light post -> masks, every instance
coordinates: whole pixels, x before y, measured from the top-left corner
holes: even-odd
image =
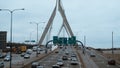
[[[0,11],[9,11],[11,15],[11,19],[10,30],[10,68],[13,68],[11,67],[12,61],[12,25],[13,13],[14,11],[23,10],[25,9],[23,8],[21,9],[16,9],[12,10],[6,9],[0,9]]]
[[[113,30],[112,32],[112,56],[114,59],[114,41],[113,34]]]
[[[38,26],[40,23],[32,22],[29,23],[32,24],[32,23],[37,25],[37,35],[36,44],[38,44]],[[36,52],[36,58],[38,55],[36,50]],[[46,22],[41,22],[41,23],[45,23]],[[37,49],[38,49],[38,48],[37,47]]]
[[[38,30],[38,26],[40,23],[32,22],[29,23],[32,24],[36,24],[37,26],[37,37],[36,41],[37,41],[36,43],[38,43]],[[41,22],[41,23],[45,23],[46,22]]]

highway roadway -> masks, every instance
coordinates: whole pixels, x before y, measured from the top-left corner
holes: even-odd
[[[30,54],[30,58],[26,59],[23,57],[21,57],[21,54],[12,54],[12,66],[17,66],[15,65],[19,66],[22,66],[25,62],[29,62],[29,60],[30,60],[35,57],[36,57],[36,52],[33,51],[31,55]],[[8,68],[10,65],[9,66],[10,62],[11,61],[4,61],[4,60],[4,58],[1,58],[0,60],[5,62],[4,63],[4,68]],[[46,51],[41,51],[41,54],[38,55],[41,55],[45,53],[45,52]]]
[[[82,49],[77,49],[78,53],[79,52],[84,63],[86,68],[120,68],[118,65],[108,65],[107,61],[109,60],[98,53],[94,50],[93,49],[89,50],[90,49],[85,49],[85,54],[82,53]],[[92,53],[96,56],[95,57],[91,57],[91,53]]]
[[[87,49],[85,50],[85,54],[82,53],[82,49],[78,48],[75,49],[73,46],[66,46],[66,48],[64,47],[62,48],[58,47],[57,50],[46,57],[45,57],[40,60],[37,61],[41,64],[40,65],[44,66],[44,68],[52,68],[52,65],[56,65],[58,59],[62,58],[62,56],[67,55],[68,59],[69,60],[63,60],[64,65],[60,67],[63,68],[83,68],[80,66],[84,65],[81,63],[79,56],[78,58],[78,54],[80,55],[84,63],[85,67],[86,68],[120,68],[118,65],[108,65],[107,61],[109,60],[103,56],[95,51],[96,50],[90,49],[92,50]],[[12,54],[13,57],[11,58],[13,58],[12,65],[15,65],[20,63],[21,64],[25,63],[26,62],[30,62],[31,59],[35,57],[36,57],[36,52],[33,52],[31,55],[30,59],[24,59],[24,58],[19,55],[21,54]],[[76,54],[78,62],[78,65],[71,65],[71,56],[72,54]],[[5,63],[5,67],[3,68],[5,68],[9,67],[9,62],[5,61],[7,62],[3,62]],[[40,55],[46,54],[45,53],[45,51],[42,51]],[[92,52],[95,56],[96,57],[92,57],[89,55],[91,55]],[[30,63],[29,67],[26,68],[31,68],[31,64]],[[58,53],[55,52],[59,51],[58,52]],[[67,52],[68,54],[65,53]]]
[[[107,63],[108,59],[98,53],[94,50],[90,50],[89,52],[93,52],[96,56],[97,57],[91,57],[91,58],[99,67],[100,68],[120,68],[117,64],[115,65],[108,65],[108,61]]]
[[[56,65],[58,59],[62,58],[63,55],[66,55],[66,50],[68,52],[68,56],[67,54],[68,60],[63,60],[64,65],[60,67],[63,68],[81,68],[81,64],[78,57],[76,53],[73,49],[72,47],[68,46],[67,46],[65,50],[65,47],[61,48],[58,48],[57,52],[58,50],[58,53],[55,53],[55,52],[44,58],[38,61],[42,67],[43,65],[44,67],[45,68],[52,68],[52,65]],[[78,62],[78,64],[76,65],[71,65],[71,56],[73,53],[76,54]],[[32,66],[28,67],[31,68],[31,67]]]

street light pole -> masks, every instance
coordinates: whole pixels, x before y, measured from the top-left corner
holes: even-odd
[[[40,23],[32,22],[29,23],[32,24],[32,23],[37,25],[37,35],[36,42],[38,45],[38,26]],[[41,23],[45,23],[46,22],[41,22]]]
[[[22,9],[16,9],[12,10],[6,9],[0,9],[0,11],[9,11],[11,15],[11,19],[10,32],[10,68],[12,68],[11,63],[12,65],[12,24],[13,16],[13,12],[19,10],[24,10],[24,8]]]
[[[36,44],[38,44],[38,25],[41,23],[31,22],[29,23],[32,24],[33,23],[37,25],[37,35]],[[38,57],[37,50],[36,52],[36,57]],[[44,23],[46,22],[41,22]]]
[[[37,44],[38,42],[38,23],[36,23],[37,27]]]
[[[114,47],[113,36],[113,30],[112,32],[112,56],[114,59]]]

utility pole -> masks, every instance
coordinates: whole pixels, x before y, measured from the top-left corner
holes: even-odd
[[[112,34],[112,55],[114,59],[114,41],[113,38],[114,40],[113,35],[113,31]]]

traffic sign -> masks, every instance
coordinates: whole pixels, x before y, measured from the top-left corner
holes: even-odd
[[[57,44],[58,42],[58,36],[53,36],[53,44]]]

